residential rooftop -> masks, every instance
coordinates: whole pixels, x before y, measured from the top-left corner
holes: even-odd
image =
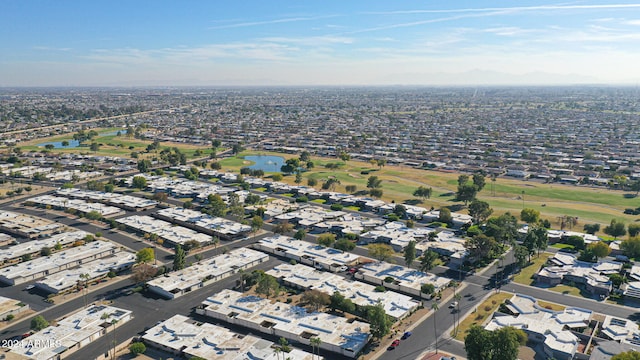
[[[268,333],[274,333],[279,336],[309,344],[311,338],[319,338],[321,342],[320,347],[324,349],[351,357],[355,357],[368,342],[370,335],[370,329],[369,324],[359,321],[319,312],[309,312],[303,308],[250,295],[246,295],[232,290],[225,289],[218,293],[207,298],[197,310],[198,313],[234,324],[241,325],[250,329]]]
[[[314,289],[330,295],[337,291],[357,305],[362,306],[376,305],[380,301],[388,315],[394,318],[399,319],[406,317],[418,307],[421,303],[408,296],[393,291],[375,292],[375,286],[361,282],[348,280],[341,276],[316,270],[315,268],[300,264],[293,265],[289,264],[281,264],[266,272],[267,274],[271,275],[289,285],[304,289]]]
[[[174,316],[156,325],[145,332],[142,338],[147,344],[175,354],[187,357],[199,357],[205,359],[235,360],[244,359],[253,359],[276,360],[280,356],[272,351],[276,344],[252,335],[239,334],[223,327],[208,323],[200,323],[182,315],[174,315]],[[314,360],[314,355],[293,347],[286,355],[290,360]]]

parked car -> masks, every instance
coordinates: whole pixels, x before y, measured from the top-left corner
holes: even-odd
[[[405,331],[401,338],[403,340],[405,340],[409,338],[412,334],[411,332],[407,331],[406,333]]]
[[[340,266],[338,269],[339,272],[344,272],[348,270],[348,267],[343,265],[344,266]]]
[[[350,274],[355,274],[358,270],[357,268],[353,267],[351,268],[349,268],[348,271]]]
[[[400,342],[400,341],[401,340],[397,339],[393,341],[391,345],[392,347],[396,347],[399,346]]]

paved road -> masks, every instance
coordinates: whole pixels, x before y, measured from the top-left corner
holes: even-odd
[[[173,300],[166,300],[149,293],[136,293],[127,296],[123,295],[112,299],[114,306],[119,307],[133,311],[134,319],[122,325],[116,329],[116,342],[121,342],[140,333],[147,327],[176,314],[190,315],[191,311],[210,295],[224,289],[233,287],[237,279],[232,277],[209,285]],[[83,360],[96,358],[106,351],[107,346],[111,346],[113,336],[110,332],[107,337],[101,338],[87,347],[79,350],[67,358]],[[48,320],[58,318],[72,312],[84,306],[84,298],[80,297],[45,310],[42,314]],[[120,282],[115,283],[89,294],[89,301],[95,301],[102,300],[109,295],[132,285],[127,279]],[[28,332],[29,328],[29,321],[23,321],[5,329],[0,332],[0,338],[5,339]],[[269,269],[282,262],[272,257],[268,262],[263,263],[251,269]]]

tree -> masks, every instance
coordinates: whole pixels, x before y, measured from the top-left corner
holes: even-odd
[[[529,224],[533,224],[538,222],[540,216],[540,212],[537,210],[530,208],[526,208],[521,210],[520,219],[525,222]]]
[[[38,315],[31,319],[30,328],[31,330],[38,331],[42,330],[48,327],[49,325],[48,321],[42,316]]]
[[[462,201],[467,205],[470,201],[474,200],[476,196],[478,191],[475,185],[468,183],[464,183],[466,184],[460,185],[458,186],[456,194],[456,198],[458,201]]]
[[[437,253],[431,250],[426,250],[428,251],[425,251],[420,259],[420,264],[419,269],[424,272],[427,272],[434,268],[439,257]]]
[[[92,142],[90,146],[90,150],[94,152],[94,153],[98,151],[100,147],[100,144],[99,144],[95,142]]]
[[[137,168],[140,172],[144,173],[149,172],[152,165],[151,161],[150,161],[146,159],[144,160],[138,160],[137,164]]]
[[[431,309],[433,313],[432,315],[433,319],[433,321],[435,342],[436,355],[438,352],[438,335],[439,335],[436,329],[436,313],[439,308],[437,301],[433,301],[431,305]]]
[[[474,199],[470,204],[468,210],[470,215],[473,219],[473,224],[480,224],[487,220],[493,212],[493,210],[487,202]]]
[[[421,285],[421,293],[423,293],[429,295],[433,295],[435,292],[435,286],[432,284],[430,283],[426,283]]]
[[[413,192],[413,196],[416,197],[418,197],[423,199],[427,199],[431,197],[433,190],[432,192],[432,188],[422,187],[424,186],[420,186]]]
[[[370,332],[373,337],[379,339],[383,337],[388,334],[391,326],[391,322],[387,316],[384,309],[383,304],[379,301],[375,305],[367,307],[366,316],[367,320],[370,324]]]
[[[357,190],[357,186],[355,185],[346,185],[345,188],[346,192],[351,194],[356,192]]]
[[[288,221],[284,221],[277,224],[273,227],[273,232],[277,234],[285,235],[293,230],[293,225],[287,222]]]
[[[416,257],[416,242],[415,240],[411,240],[407,245],[404,250],[404,257],[405,263],[407,267],[411,267],[411,266],[414,261]]]
[[[147,180],[145,177],[141,176],[134,176],[132,182],[132,187],[139,189],[143,189],[147,187]]]
[[[317,240],[318,244],[319,244],[326,247],[331,247],[334,243],[336,240],[336,235],[331,233],[324,233],[319,235],[318,234]]]
[[[469,330],[468,334],[465,338],[464,345],[468,360],[490,360],[493,358],[492,349],[492,339],[491,332],[477,325],[472,325]]]
[[[313,311],[316,312],[321,308],[331,303],[330,295],[315,289],[311,289],[304,292],[301,297],[302,302],[310,305]]]
[[[614,237],[614,241],[617,237],[621,236],[624,236],[626,233],[625,224],[622,222],[617,221],[616,219],[612,219],[610,223],[610,225],[606,226],[603,231],[606,234]]]
[[[519,346],[525,344],[527,340],[527,337],[523,330],[517,329],[513,327],[503,327],[493,332],[491,338],[491,346],[493,354],[492,359],[495,360],[515,360],[518,358]]]
[[[148,263],[154,261],[155,257],[154,250],[153,248],[145,248],[143,249],[142,249],[136,253],[136,263]]]
[[[297,170],[294,182],[297,184],[303,183],[302,182],[303,178],[302,177],[302,173],[298,171]]]
[[[262,217],[255,215],[257,216],[252,217],[251,224],[251,228],[253,233],[255,233],[259,231],[262,227],[264,223]]]
[[[298,229],[294,235],[294,238],[297,240],[304,240],[306,236],[307,233],[305,229]]]
[[[383,194],[383,190],[379,188],[374,188],[376,189],[371,189],[369,192],[370,195],[375,198],[381,198]]]
[[[559,216],[557,219],[562,231],[566,227],[570,228],[570,229],[578,223],[578,218],[573,216],[563,215],[564,216]]]
[[[185,265],[185,257],[186,255],[181,245],[177,244],[175,248],[175,252],[173,264],[173,270],[175,271],[179,270],[184,269]]]
[[[453,218],[451,212],[448,207],[441,207],[439,211],[438,221],[442,223],[448,224],[452,224]]]
[[[45,246],[41,249],[40,254],[42,256],[50,256],[52,252],[51,248]]]
[[[516,260],[516,264],[520,269],[526,266],[528,262],[527,261],[527,257],[531,255],[530,251],[526,247],[521,245],[517,245],[514,250],[514,256]]]
[[[344,251],[349,251],[353,250],[356,246],[354,242],[345,238],[340,238],[333,245],[336,249]]]
[[[596,258],[596,260],[603,258],[607,256],[611,253],[611,249],[610,248],[607,244],[601,241],[600,241],[589,244],[587,247],[594,255]]]
[[[405,206],[401,204],[396,204],[393,210],[393,213],[398,216],[398,218],[402,219],[407,217],[407,210]]]
[[[630,238],[622,241],[620,245],[621,248],[627,256],[631,258],[635,258],[640,257],[640,237],[630,237]]]
[[[637,236],[640,232],[640,224],[636,223],[632,223],[627,226],[627,230],[629,235],[629,237],[633,237]]]
[[[585,224],[583,228],[586,233],[593,235],[597,232],[600,231],[600,224],[596,223],[592,224]]]
[[[207,197],[208,203],[204,206],[211,216],[221,217],[225,215],[227,210],[227,205],[219,194],[209,194]]]
[[[307,181],[307,185],[311,187],[313,187],[317,186],[318,182],[317,179],[312,178],[308,178]]]
[[[387,260],[391,258],[394,254],[394,250],[389,245],[383,244],[371,244],[368,251],[370,256],[382,262]]]
[[[146,350],[146,346],[141,342],[133,342],[128,348],[133,357],[137,357],[139,354],[143,354]]]
[[[499,247],[497,243],[494,238],[486,236],[485,234],[481,234],[474,236],[466,241],[464,247],[469,251],[469,255],[473,258],[482,261],[490,259],[495,257],[498,251]]]
[[[640,360],[640,352],[634,350],[630,350],[630,351],[620,353],[615,355],[611,357],[611,360]]]
[[[546,249],[548,245],[548,233],[546,228],[539,226],[537,226],[532,229],[536,236],[536,241],[535,245],[539,255],[541,251],[547,250]]]
[[[477,190],[477,192],[481,191],[484,187],[486,182],[485,177],[482,173],[474,173],[472,177],[472,181]]]
[[[367,181],[367,188],[372,189],[380,188],[381,186],[382,180],[381,180],[376,176],[370,176]]]
[[[278,282],[276,278],[270,275],[266,274],[262,274],[260,278],[257,283],[256,289],[255,291],[260,294],[264,294],[268,299],[271,295],[278,296],[280,289]]]
[[[153,266],[145,263],[141,263],[134,267],[132,272],[131,279],[134,283],[143,283],[153,278],[157,274],[158,270]]]
[[[323,343],[319,337],[314,337],[310,339],[310,344],[312,347],[312,360],[315,353],[315,349],[318,349],[318,358],[319,356],[320,345]]]
[[[492,237],[497,241],[503,244],[512,244],[516,239],[518,234],[517,229],[518,231],[517,219],[508,212],[502,215],[488,219],[485,230],[485,235]]]
[[[244,151],[244,148],[243,148],[241,143],[235,143],[232,147],[232,154],[235,155],[239,154],[240,152]]]
[[[278,182],[276,181],[281,181],[283,179],[283,175],[279,173],[274,173],[276,174],[272,174],[271,177],[272,180]]]

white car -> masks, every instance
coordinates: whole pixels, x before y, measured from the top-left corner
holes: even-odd
[[[458,305],[458,301],[456,301],[452,302],[449,306],[449,308],[456,308]]]
[[[339,272],[344,272],[348,270],[348,267],[343,265],[344,266],[340,266],[338,269]]]

